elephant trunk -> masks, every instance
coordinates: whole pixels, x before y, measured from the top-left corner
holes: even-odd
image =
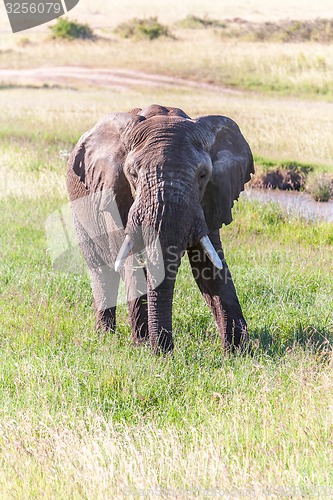
[[[182,256],[189,245],[189,241],[196,238],[189,225],[190,215],[187,210],[185,221],[174,203],[170,203],[163,207],[158,207],[156,222],[154,220],[153,231],[143,229],[143,239],[146,243],[147,263],[147,289],[148,311],[148,327],[150,344],[154,353],[165,352],[173,351],[172,328],[172,307],[175,281]]]
[[[147,295],[148,303],[148,320],[149,340],[153,352],[157,354],[161,352],[167,353],[172,351],[174,346],[172,338],[172,307],[174,287],[175,280],[166,280],[156,288],[152,287],[149,282],[149,275],[148,277],[148,291]]]
[[[202,208],[199,201],[193,206],[193,199],[184,200],[180,192],[159,190],[155,197],[146,198],[138,196],[130,211],[126,228],[126,238],[117,258],[115,267],[118,271],[131,251],[138,256],[145,254],[147,273],[148,328],[150,343],[154,352],[162,351],[167,352],[173,349],[172,332],[172,304],[175,281],[181,259],[186,249],[202,241],[207,254],[216,266],[221,268],[222,264],[207,236],[208,230]]]

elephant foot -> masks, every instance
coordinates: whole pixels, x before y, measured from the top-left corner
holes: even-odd
[[[133,337],[132,335],[132,341],[131,343],[133,347],[140,347],[144,346],[149,345],[149,339],[147,338],[141,338]]]
[[[148,332],[146,326],[147,325],[141,325],[143,326],[139,330],[132,331],[132,345],[136,347],[138,347],[149,344],[149,339]]]
[[[132,325],[132,344],[135,346],[140,346],[145,344],[150,341],[149,340],[147,324],[148,323],[144,322],[139,325],[137,324],[139,323],[135,323],[134,328]]]
[[[226,319],[224,328],[222,330],[221,337],[223,346],[227,351],[232,352],[242,352],[247,350],[249,343],[249,339],[247,325],[244,319],[236,319],[238,320],[230,319]]]
[[[129,319],[131,324],[132,330],[132,344],[135,346],[140,346],[144,344],[149,340],[148,329],[147,299],[145,296],[139,298],[132,301],[128,302],[129,314]]]
[[[151,348],[154,354],[159,355],[172,354],[174,349],[174,345],[171,332],[164,329],[157,335],[150,336],[150,342]]]
[[[115,332],[116,326],[116,309],[117,308],[113,307],[100,311],[96,311],[95,315],[96,319],[96,329],[99,330],[106,332]]]

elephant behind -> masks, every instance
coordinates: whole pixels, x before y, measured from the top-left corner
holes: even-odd
[[[221,226],[232,221],[232,206],[254,171],[252,152],[235,122],[225,116],[204,116],[193,120],[180,109],[153,105],[146,108],[108,115],[80,138],[69,159],[67,173],[67,186],[80,247],[90,270],[96,315],[97,327],[112,331],[116,329],[116,308],[120,273],[124,279],[134,344],[149,340],[154,352],[173,350],[172,327],[172,303],[175,280],[182,256],[187,251],[196,283],[214,315],[224,347],[238,347],[247,340],[247,328],[230,273],[224,258],[219,233]]]

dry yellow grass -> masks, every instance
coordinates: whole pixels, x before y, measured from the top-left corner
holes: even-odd
[[[115,0],[108,2],[101,0],[82,0],[68,15],[84,22],[88,22],[94,27],[107,27],[114,26],[125,19],[133,17],[157,16],[165,22],[170,23],[185,17],[190,14],[201,16],[207,16],[219,19],[237,17],[260,21],[269,20],[276,20],[284,18],[306,19],[318,17],[332,17],[332,5],[330,0],[322,0],[315,2],[308,0],[285,0],[275,1],[253,0],[246,1],[240,0],[233,2],[226,0],[217,0],[208,4],[205,0],[161,0],[157,2],[153,0]],[[9,25],[3,3],[0,3],[0,30],[9,32]],[[33,30],[45,30],[45,26]]]
[[[65,89],[33,89],[19,88],[0,92],[0,103],[3,118],[8,126],[29,137],[31,133],[37,134],[42,131],[50,137],[54,134],[59,142],[66,143],[66,148],[70,148],[73,141],[82,133],[95,124],[98,119],[111,112],[125,111],[138,106],[145,106],[155,102],[182,108],[193,117],[204,114],[222,114],[232,117],[241,127],[256,155],[277,160],[293,160],[331,166],[333,154],[333,103],[326,103],[318,101],[304,102],[288,98],[275,99],[250,93],[233,94],[202,89],[148,88],[138,86],[123,90],[105,89],[95,90],[86,86],[77,91]],[[44,151],[21,149],[17,142],[9,141],[2,146],[2,165],[15,171],[24,171],[30,162],[46,161],[47,168],[52,167],[52,156],[48,158]],[[59,160],[60,150],[63,146],[59,145],[59,151],[55,150],[56,159],[55,170],[51,175],[64,175],[64,162]],[[7,172],[8,180],[14,174]],[[68,138],[69,132],[73,138]],[[27,182],[27,176],[22,181]],[[31,174],[32,178],[38,174]]]
[[[36,174],[31,173],[23,175],[20,175],[19,171],[4,167],[3,168],[0,163],[0,180],[1,186],[0,195],[0,199],[6,197],[15,197],[31,199],[39,199],[47,197],[60,197],[65,196],[66,190],[65,179],[64,174],[50,172],[45,169],[43,172]],[[6,158],[1,163],[6,164]]]
[[[333,45],[323,45],[316,43],[297,44],[255,43],[248,43],[233,41],[222,41],[211,31],[199,30],[179,31],[178,40],[163,39],[152,42],[138,42],[114,38],[93,43],[69,43],[43,42],[43,36],[36,37],[35,41],[24,47],[18,46],[12,38],[7,51],[3,53],[0,62],[0,68],[21,68],[42,67],[46,74],[48,66],[82,66],[93,68],[127,69],[178,77],[244,89],[267,93],[278,96],[292,95],[298,98],[331,100],[333,93]],[[78,86],[74,80],[69,85]],[[0,74],[0,81],[7,82]],[[12,83],[17,83],[14,77]]]
[[[328,0],[321,0],[315,3],[310,0],[282,0],[278,1],[252,0],[247,1],[239,0],[232,2],[225,0],[218,0],[208,3],[204,0],[184,0],[180,2],[176,0],[161,0],[157,2],[153,0],[144,0],[140,2],[133,0],[117,0],[107,3],[100,0],[83,0],[72,13],[87,19],[97,15],[100,24],[113,24],[119,22],[125,18],[156,15],[170,23],[191,14],[216,18],[240,17],[259,20],[278,19],[289,17],[302,18],[309,18],[321,16],[328,17],[332,14],[332,3]]]

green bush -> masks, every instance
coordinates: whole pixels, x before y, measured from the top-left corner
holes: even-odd
[[[192,15],[188,15],[187,17],[179,21],[177,24],[180,28],[189,29],[212,28],[210,27],[219,28],[225,28],[226,24],[222,22],[206,17],[202,18]]]
[[[307,190],[312,196],[316,201],[320,201],[325,202],[329,201],[329,200],[333,194],[333,180],[331,175],[322,173],[323,174],[314,174],[309,176],[307,180]]]
[[[85,39],[91,40],[95,38],[94,34],[91,28],[86,24],[81,24],[76,21],[71,21],[65,18],[57,18],[57,23],[49,28],[52,32],[53,38],[64,40]]]
[[[122,23],[115,28],[114,32],[124,38],[147,39],[151,40],[156,39],[162,36],[171,36],[168,27],[164,25],[159,22],[157,17],[143,18],[145,19],[134,18]]]

